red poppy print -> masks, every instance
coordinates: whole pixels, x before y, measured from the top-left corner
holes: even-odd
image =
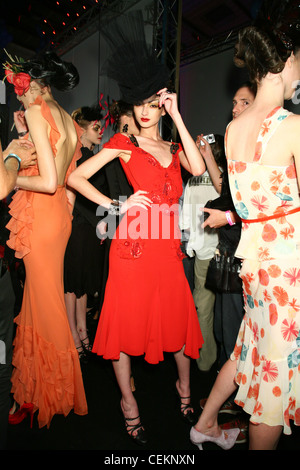
[[[278,317],[278,313],[276,305],[273,303],[269,305],[269,318],[271,326],[273,326],[277,323]]]
[[[268,248],[259,247],[258,252],[258,257],[260,261],[266,260],[270,258],[270,252]]]
[[[258,352],[256,347],[254,347],[252,353],[252,357],[251,355],[252,362],[254,366],[258,366],[259,364],[259,357]]]
[[[263,138],[267,133],[268,133],[270,129],[271,121],[265,121],[262,126],[261,130],[261,134]]]
[[[262,234],[262,239],[266,242],[270,242],[274,241],[277,237],[277,233],[273,226],[270,224],[266,224],[263,229]]]
[[[290,286],[296,286],[296,283],[300,283],[300,269],[296,268],[290,268],[289,270],[285,271],[283,275],[285,279],[286,279]]]
[[[236,162],[235,165],[235,169],[237,173],[242,173],[246,170],[247,166],[247,163],[243,162]]]
[[[275,278],[279,277],[281,274],[281,270],[277,265],[273,264],[274,265],[270,265],[268,269],[268,274],[271,276],[269,277]]]
[[[280,286],[276,286],[273,290],[273,294],[277,300],[279,306],[285,306],[288,302],[289,299],[286,290],[284,289]]]
[[[289,301],[289,305],[296,311],[299,311],[300,309],[300,305],[298,304],[297,303],[297,299],[293,298],[293,299],[290,303]]]
[[[293,229],[292,231],[290,227],[289,227],[285,228],[286,229],[280,231],[280,234],[285,240],[292,239],[294,235],[293,234]]]
[[[269,119],[277,113],[277,112],[280,108],[280,106],[278,106],[275,108],[268,114],[267,119]]]
[[[270,177],[270,181],[273,185],[280,184],[283,182],[283,176],[282,172],[277,172],[277,170],[274,170],[271,175]]]
[[[229,161],[228,164],[228,173],[230,174],[234,174],[234,166],[233,162]]]
[[[276,365],[276,364],[271,361],[266,361],[264,367],[263,365],[262,370],[263,380],[267,382],[273,382],[277,379],[278,375],[278,369]]]
[[[249,398],[254,398],[256,400],[258,399],[259,393],[259,388],[260,388],[259,384],[255,384],[252,388],[252,386],[249,388],[248,395]]]
[[[276,397],[280,397],[282,393],[280,387],[276,386],[272,389],[273,396],[274,395]]]
[[[267,290],[265,289],[263,292],[264,298],[264,302],[270,302],[272,298],[269,294]]]
[[[260,141],[256,143],[255,151],[254,162],[256,162],[260,160],[262,152],[262,142]]]
[[[256,191],[260,189],[260,183],[258,181],[254,181],[251,185],[251,187],[252,191]]]
[[[266,270],[262,269],[261,268],[258,272],[259,280],[260,284],[264,286],[268,286],[269,282],[269,276]]]
[[[254,341],[257,343],[259,339],[259,328],[257,323],[255,322],[253,325],[252,331],[253,333]]]
[[[289,342],[293,341],[298,337],[299,329],[295,321],[293,320],[285,319],[282,323],[281,328],[281,332],[284,339]]]
[[[295,165],[293,164],[291,165],[287,168],[285,173],[288,178],[291,179],[296,179],[297,175]]]
[[[300,422],[300,408],[297,408],[295,411],[295,415],[294,419],[295,421],[295,425],[299,426]]]
[[[255,196],[255,197],[251,199],[251,203],[260,211],[264,211],[264,210],[268,209],[269,205],[268,202],[266,205],[267,198],[264,196]]]
[[[263,411],[263,407],[261,403],[259,402],[257,402],[254,408],[253,413],[255,415],[261,416]]]

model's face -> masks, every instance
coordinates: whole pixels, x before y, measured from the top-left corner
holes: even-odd
[[[100,121],[93,121],[95,122],[91,122],[85,130],[85,131],[82,137],[82,142],[87,146],[95,145],[99,145],[101,141],[103,133],[102,127]]]
[[[158,123],[163,113],[163,108],[159,108],[159,99],[157,95],[153,95],[152,97],[144,101],[142,104],[134,106],[134,112],[137,123],[142,127],[150,127]]]
[[[251,90],[247,87],[241,87],[236,93],[233,99],[233,107],[232,111],[233,119],[234,119],[240,115],[245,109],[253,103],[255,97],[254,96]]]

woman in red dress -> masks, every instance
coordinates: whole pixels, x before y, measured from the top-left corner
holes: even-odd
[[[113,68],[117,68],[118,82],[123,100],[133,104],[135,118],[140,128],[139,136],[122,133],[115,134],[100,152],[76,169],[68,179],[69,185],[110,212],[119,212],[123,217],[116,231],[108,226],[108,236],[113,237],[110,250],[109,273],[103,305],[93,348],[93,352],[113,361],[113,366],[122,395],[121,408],[124,415],[127,432],[138,444],[147,442],[145,431],[141,423],[137,404],[130,386],[131,365],[130,356],[145,355],[145,360],[153,364],[163,360],[163,352],[174,352],[179,377],[176,383],[176,389],[179,395],[183,417],[192,423],[194,415],[190,402],[190,358],[197,358],[203,342],[193,298],[183,268],[180,241],[181,236],[178,226],[179,197],[182,193],[181,165],[195,176],[205,172],[205,166],[196,144],[185,127],[177,106],[177,96],[165,87],[170,78],[165,68],[146,52],[144,56],[137,54],[134,44],[125,43],[127,54],[123,69],[117,66],[118,61],[113,53]],[[114,201],[95,190],[88,181],[93,174],[118,156],[134,192],[130,197],[122,202]],[[160,117],[168,113],[179,131],[182,145],[164,141],[159,132]],[[110,29],[115,39],[118,35],[118,29],[116,25]],[[120,28],[127,21],[122,16]],[[125,55],[119,51],[118,57],[122,59]],[[128,58],[129,50],[135,60]]]

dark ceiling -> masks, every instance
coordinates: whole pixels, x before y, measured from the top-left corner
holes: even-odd
[[[0,20],[0,50],[6,48],[12,53],[27,58],[46,48],[52,47],[63,50],[66,43],[72,38],[71,47],[80,41],[80,36],[84,33],[85,37],[93,32],[92,24],[97,25],[98,18],[108,12],[112,16],[123,8],[126,12],[126,7],[139,2],[104,0],[0,0],[2,6]],[[219,40],[223,41],[235,31],[251,22],[256,13],[261,0],[182,0],[181,54],[183,58],[192,57],[200,51],[214,44]],[[169,0],[169,4],[176,4],[176,2]]]

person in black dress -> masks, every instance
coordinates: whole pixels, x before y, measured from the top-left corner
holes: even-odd
[[[97,236],[96,227],[100,220],[96,213],[98,206],[80,194],[76,194],[73,213],[72,232],[66,250],[64,264],[64,279],[65,299],[68,317],[75,344],[81,360],[85,360],[87,351],[91,348],[86,322],[88,296],[94,296],[101,291],[104,260],[104,247]],[[72,113],[73,118],[83,130],[81,138],[82,146],[81,151],[83,156],[77,161],[77,166],[83,163],[93,155],[93,148],[101,142],[102,136],[101,121],[102,117],[100,107],[82,107]],[[109,193],[104,171],[100,171],[91,178],[91,183],[105,194]]]

